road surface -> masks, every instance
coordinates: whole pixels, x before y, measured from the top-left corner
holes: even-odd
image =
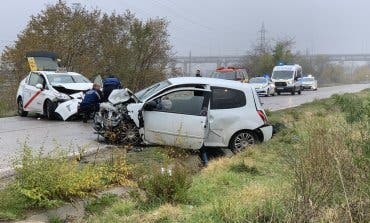
[[[10,118],[0,118],[0,170],[8,168],[12,158],[22,149],[22,144],[26,144],[35,150],[42,148],[46,152],[52,151],[55,147],[59,147],[73,151],[78,151],[81,149],[87,149],[96,148],[100,146],[97,140],[97,135],[94,134],[90,123],[86,124],[79,122],[71,122],[51,121],[39,119],[35,117],[10,117]],[[292,107],[318,99],[326,98],[336,93],[357,92],[366,88],[370,88],[370,84],[360,84],[356,85],[347,85],[331,87],[321,88],[317,91],[305,91],[300,95],[283,94],[279,96],[269,97],[262,97],[261,99],[266,109],[277,110]]]

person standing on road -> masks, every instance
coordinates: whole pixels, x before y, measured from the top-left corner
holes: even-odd
[[[100,106],[99,105],[102,100],[102,96],[101,87],[99,84],[95,83],[94,83],[92,89],[86,92],[84,97],[81,103],[80,104],[80,113],[82,114],[84,123],[87,123],[87,121],[93,113],[94,113],[99,110]]]
[[[117,89],[121,89],[122,87],[120,80],[117,77],[113,75],[109,75],[108,77],[103,80],[103,102],[107,102],[110,95],[113,90]]]
[[[200,70],[198,69],[196,72],[196,77],[202,77],[201,74]]]

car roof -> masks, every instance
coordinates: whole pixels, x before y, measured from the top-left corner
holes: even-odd
[[[244,83],[237,81],[221,79],[204,77],[178,77],[176,78],[172,78],[168,79],[173,85],[190,84],[203,84],[212,86],[216,86],[229,88],[242,89],[250,88],[250,86],[248,83]]]
[[[45,75],[55,75],[53,74],[57,75],[59,74],[68,75],[80,75],[81,77],[81,74],[74,72],[63,72],[47,71],[35,71],[33,72],[39,73]]]

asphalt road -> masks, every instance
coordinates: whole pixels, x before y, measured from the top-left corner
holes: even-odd
[[[93,149],[101,146],[97,141],[97,137],[94,133],[90,123],[85,124],[81,122],[73,122],[51,121],[39,119],[35,117],[10,117],[10,118],[0,118],[0,169],[7,169],[12,159],[22,148],[25,143],[36,151],[42,148],[45,152],[49,152],[57,147],[74,152],[83,149]],[[357,92],[366,88],[370,88],[370,84],[359,84],[355,85],[346,85],[331,87],[321,88],[317,91],[305,91],[300,95],[283,94],[279,96],[269,97],[261,97],[261,101],[263,102],[266,109],[275,110],[298,106],[298,105],[318,99],[326,98],[336,93]]]

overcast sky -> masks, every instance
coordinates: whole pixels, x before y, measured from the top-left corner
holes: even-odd
[[[287,37],[295,37],[296,48],[304,52],[323,53],[370,53],[370,1],[366,0],[237,0],[128,0],[93,0],[73,1],[67,0],[70,4],[78,2],[90,8],[99,8],[105,11],[121,13],[128,9],[135,13],[139,18],[160,17],[165,17],[170,21],[169,30],[171,42],[177,55],[188,55],[190,51],[195,55],[240,55],[250,48],[252,44],[258,40],[259,36],[258,32],[263,22],[267,30],[266,39],[272,41]],[[0,11],[0,48],[7,44],[11,44],[18,34],[25,26],[31,15],[38,13],[48,3],[55,3],[57,0],[35,0],[29,1],[19,0],[3,1]]]

